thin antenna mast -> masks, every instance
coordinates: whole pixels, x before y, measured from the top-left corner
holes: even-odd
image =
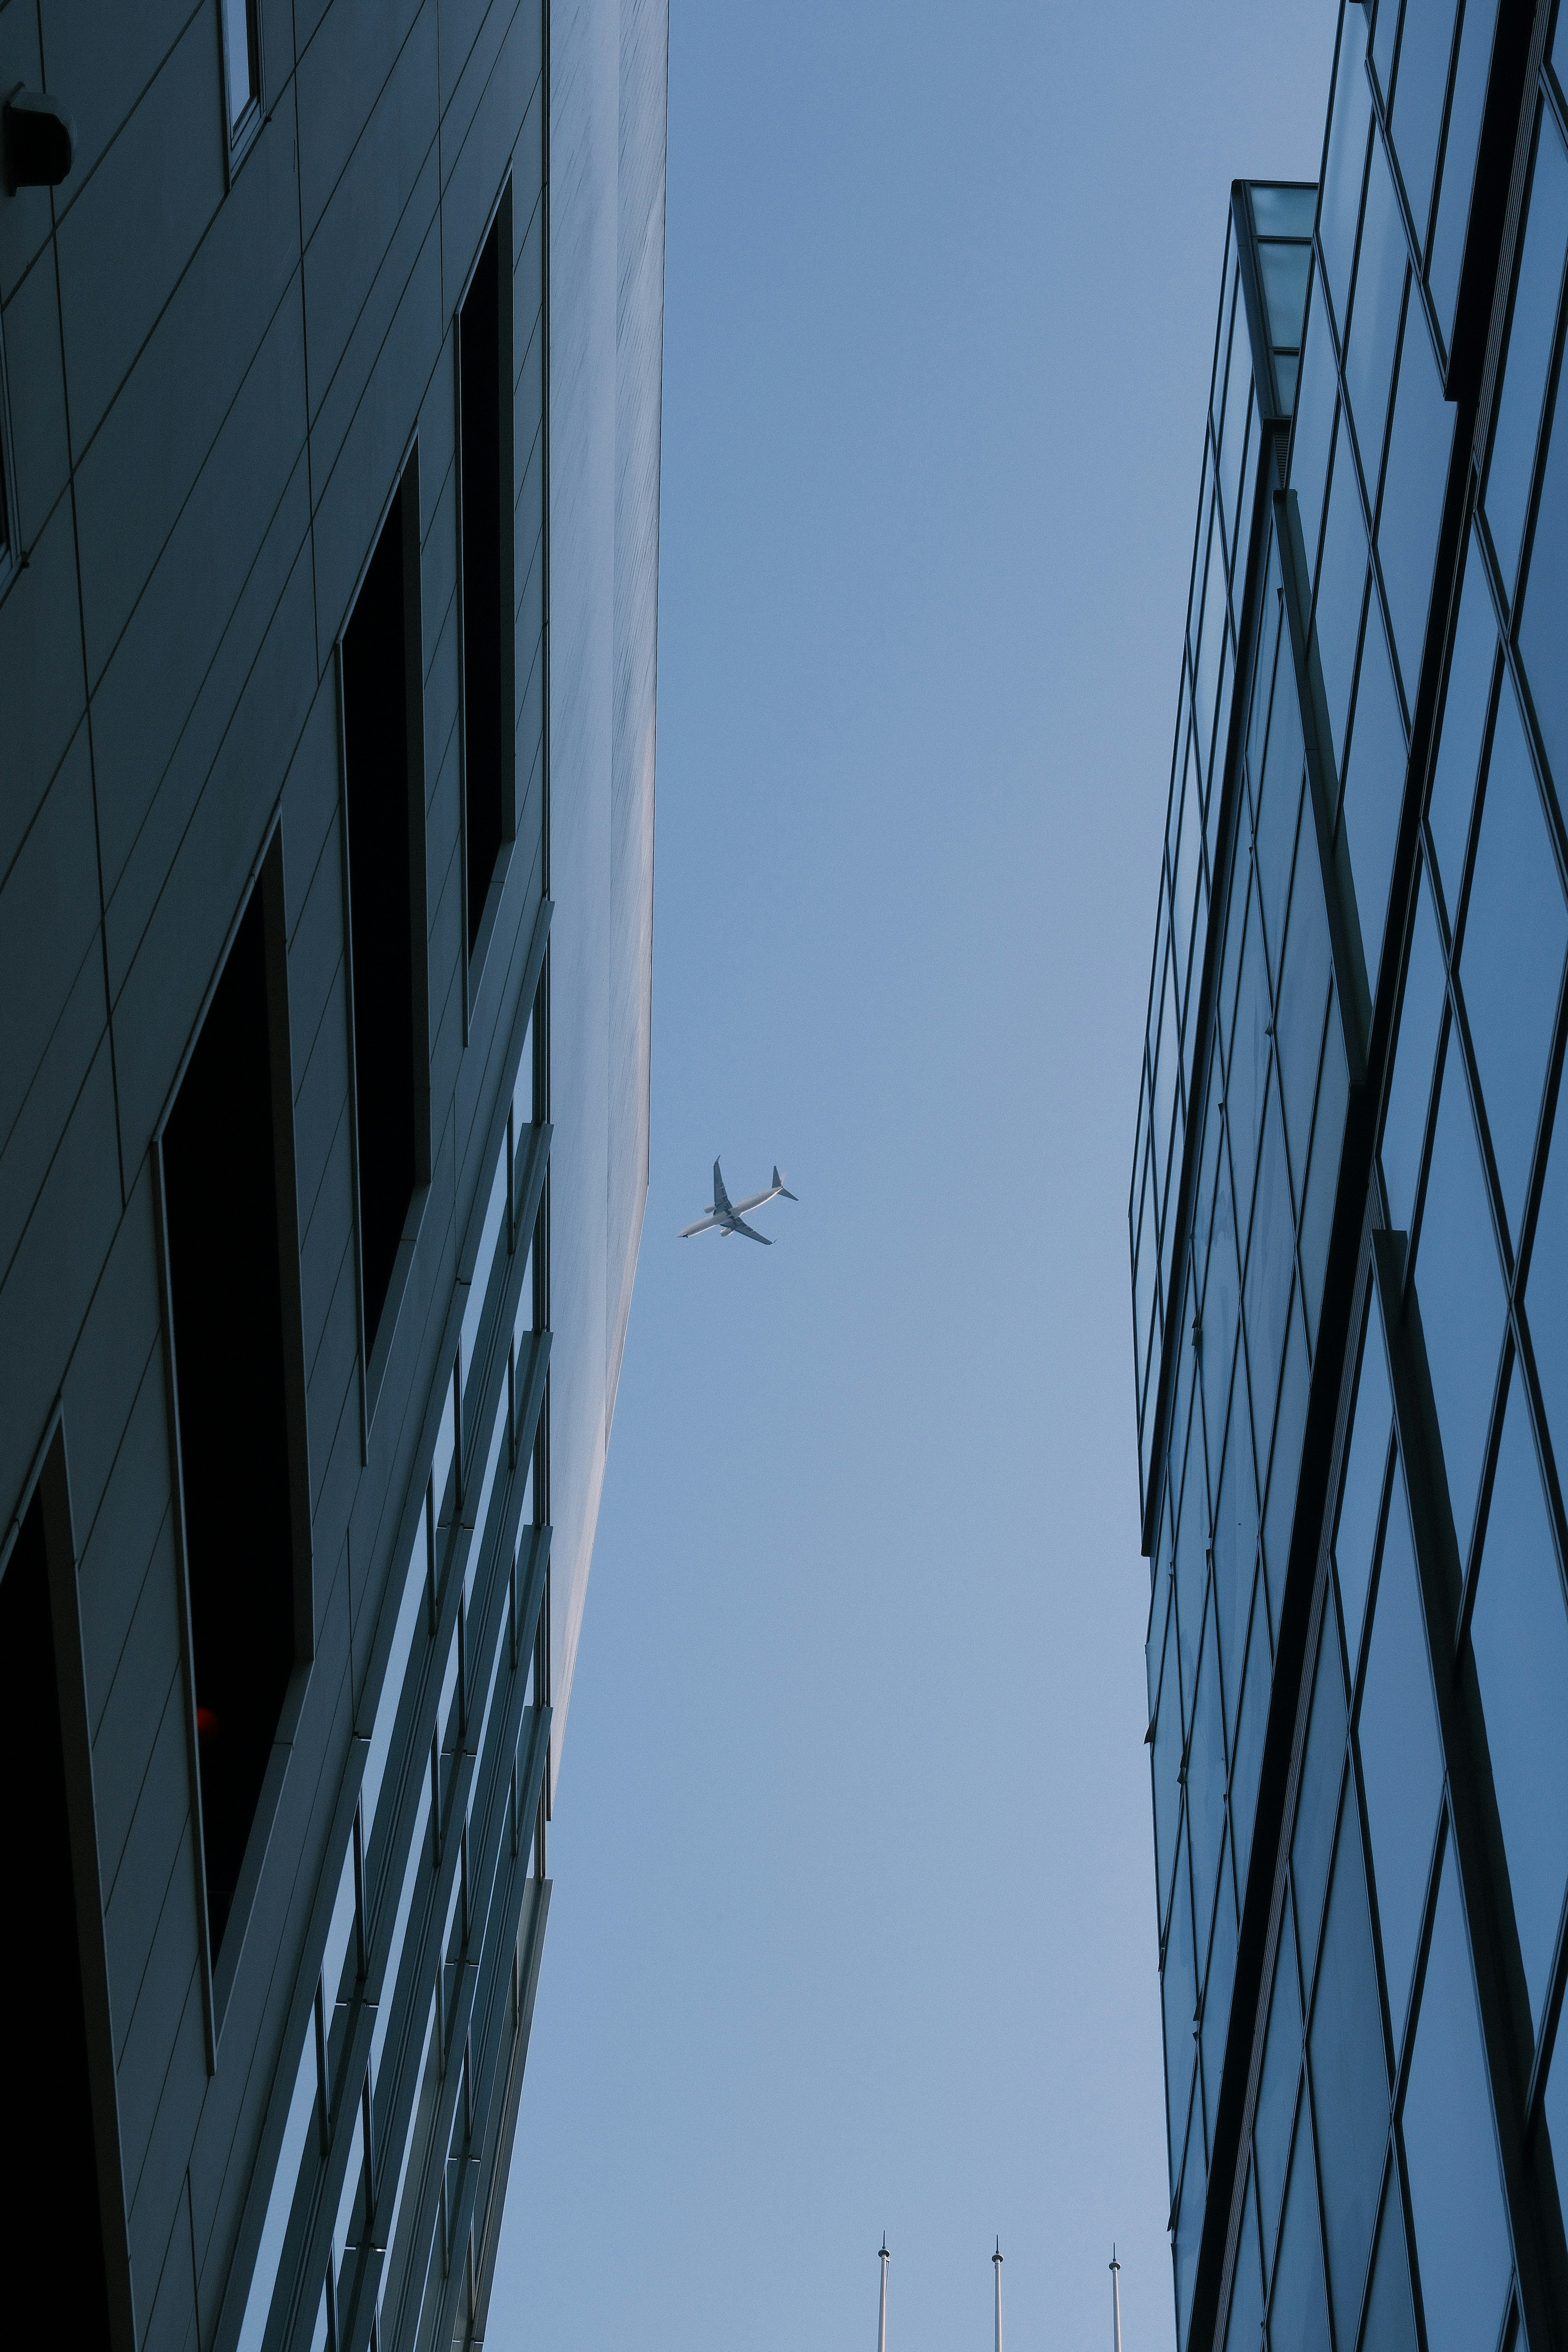
[[[998,2236],[993,2259],[994,2269],[995,2291],[995,2342],[994,2352],[1003,2352],[1002,2294],[1002,2263],[1004,2259],[1001,2254]]]
[[[879,2252],[880,2273],[880,2289],[878,2352],[886,2352],[886,2331],[888,2266],[889,2256],[884,2232],[882,2244]]]
[[[1112,2276],[1113,2298],[1113,2352],[1121,2352],[1121,2320],[1119,2282],[1120,2266],[1113,2242],[1113,2253],[1109,2266]]]

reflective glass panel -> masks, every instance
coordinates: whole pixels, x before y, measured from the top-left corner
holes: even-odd
[[[1201,2093],[1194,2091],[1183,2170],[1182,2197],[1175,2227],[1173,2249],[1177,2312],[1178,2342],[1185,2343],[1205,2202],[1205,2166]]]
[[[1301,2057],[1302,2026],[1289,1900],[1286,1897],[1254,2126],[1255,2154],[1266,2263],[1272,2263],[1286,2172]]]
[[[1264,1527],[1264,1555],[1275,1622],[1279,1622],[1300,1467],[1310,1372],[1301,1310],[1297,1297],[1292,1302],[1281,1377]]]
[[[1305,1167],[1328,1000],[1331,961],[1321,865],[1314,854],[1300,858],[1276,1018],[1276,1046],[1279,1060],[1289,1160],[1297,1194]],[[1310,814],[1304,822],[1304,838],[1309,850],[1314,850]]]
[[[1346,1645],[1353,1672],[1358,1656],[1372,1559],[1385,1485],[1392,1420],[1392,1402],[1380,1323],[1374,1305],[1369,1304],[1354,1413],[1342,1486],[1334,1549],[1345,1626]]]
[[[1471,2352],[1496,2343],[1510,2281],[1511,2253],[1499,2174],[1490,2102],[1456,1868],[1450,1851],[1445,1858],[1403,2115],[1403,2133],[1429,2352]]]
[[[1455,15],[1455,0],[1424,0],[1407,12],[1400,50],[1390,128],[1418,239],[1425,247],[1437,147],[1447,94]]]
[[[1352,258],[1372,115],[1371,91],[1365,70],[1366,18],[1362,7],[1346,7],[1341,14],[1341,38],[1318,226],[1336,317],[1342,333],[1346,316]]]
[[[1297,492],[1309,575],[1316,560],[1331,442],[1337,404],[1337,383],[1330,330],[1324,311],[1320,278],[1306,333],[1289,464],[1290,487]]]
[[[1317,2138],[1323,2158],[1321,2184],[1331,2292],[1337,2341],[1353,2344],[1375,2220],[1388,2132],[1389,2090],[1382,2018],[1353,1785],[1343,1806],[1314,1997],[1310,2042]]]
[[[1568,1294],[1568,1106],[1560,1091],[1551,1150],[1538,1213],[1526,1286],[1526,1304],[1536,1363],[1560,1478],[1568,1475],[1568,1318],[1562,1306]]]
[[[1568,792],[1568,663],[1562,657],[1564,614],[1568,610],[1568,402],[1559,387],[1522,597],[1519,641],[1529,679],[1531,698],[1561,805]]]
[[[1372,58],[1379,86],[1385,98],[1392,89],[1400,12],[1399,0],[1376,0],[1375,7],[1367,11],[1373,21]]]
[[[1234,1980],[1237,1934],[1237,1908],[1232,1890],[1231,1863],[1228,1849],[1222,1854],[1204,1999],[1201,2042],[1203,2070],[1211,2102],[1218,2096]]]
[[[1488,771],[1459,967],[1498,1172],[1511,1234],[1519,1238],[1568,937],[1568,921],[1550,836],[1513,688],[1505,681],[1500,693]]]
[[[1415,2316],[1399,2186],[1396,2176],[1392,2178],[1384,2196],[1363,2343],[1363,2352],[1417,2352]]]
[[[1404,725],[1382,622],[1374,598],[1369,604],[1340,822],[1347,838],[1369,982],[1373,985],[1379,969],[1394,854],[1404,791],[1406,756]]]
[[[255,51],[250,21],[250,0],[222,0],[222,18],[231,133],[237,129],[256,98]]]
[[[1428,278],[1446,342],[1450,341],[1492,45],[1497,0],[1467,0],[1454,78]]]
[[[1337,1815],[1344,1757],[1346,1710],[1338,1641],[1329,1625],[1329,1639],[1321,1640],[1292,1841],[1292,1878],[1304,1983],[1310,1980]]]
[[[1244,1876],[1248,1861],[1271,1680],[1271,1652],[1265,1582],[1260,1573],[1256,1579],[1247,1654],[1233,1757],[1230,1812],[1238,1874]]]
[[[1337,769],[1344,752],[1346,722],[1366,577],[1366,535],[1353,459],[1342,427],[1337,436],[1319,572],[1314,623],[1330,728],[1330,748]]]
[[[1427,884],[1424,877],[1420,884],[1400,1015],[1395,1060],[1384,1118],[1382,1155],[1390,1224],[1394,1230],[1408,1231],[1413,1215],[1421,1150],[1425,1137],[1440,1023],[1446,998],[1446,964]]]
[[[1511,593],[1523,530],[1547,376],[1551,362],[1568,237],[1568,160],[1550,107],[1542,110],[1527,219],[1483,495],[1505,591]]]
[[[1168,1933],[1162,1989],[1164,2019],[1168,2101],[1171,2119],[1173,2172],[1180,2160],[1181,2143],[1196,2049],[1195,2028],[1196,1987],[1184,1826],[1178,1843],[1174,1899]]]
[[[1289,347],[1298,344],[1306,302],[1312,248],[1307,244],[1275,242],[1265,239],[1258,243],[1258,251],[1265,305],[1273,344]]]
[[[1304,2100],[1300,2106],[1284,2218],[1269,2305],[1268,2341],[1272,2352],[1329,2352],[1330,2336],[1309,2106]]]
[[[1164,1603],[1163,1614],[1169,1629],[1162,1633],[1162,1650],[1155,1670],[1163,1669],[1155,1722],[1152,1769],[1160,1920],[1163,1927],[1168,1912],[1174,1870],[1181,1794],[1179,1777],[1184,1739],[1173,1619],[1169,1604],[1173,1582],[1167,1571],[1161,1576]]]
[[[1249,2181],[1244,2195],[1244,2214],[1233,2279],[1225,2338],[1225,2352],[1258,2352],[1263,2315],[1258,2240],[1252,2185]]]
[[[1427,814],[1449,923],[1457,921],[1479,761],[1495,665],[1497,631],[1482,560],[1471,542],[1450,663],[1437,756]]]
[[[1396,2041],[1403,2021],[1431,1863],[1443,1774],[1425,1625],[1403,1480],[1396,1469],[1390,1504],[1357,1728],[1389,2003]]]
[[[1241,1410],[1233,1413],[1226,1437],[1224,1467],[1217,1496],[1214,1538],[1214,1570],[1222,1672],[1227,1700],[1227,1722],[1233,1737],[1250,1604],[1258,1529],[1258,1516],[1243,1389]]]
[[[1305,1307],[1315,1348],[1317,1343],[1336,1187],[1342,1149],[1348,1098],[1348,1074],[1341,1026],[1331,987],[1305,1202],[1302,1210],[1299,1246]]]
[[[1254,226],[1259,236],[1310,237],[1317,208],[1317,191],[1314,186],[1252,183],[1249,189]]]
[[[1206,1620],[1194,1700],[1194,1727],[1188,1755],[1186,1789],[1194,1882],[1194,1914],[1203,1949],[1206,1952],[1225,1818],[1226,1759],[1213,1612]]]
[[[1568,1614],[1521,1383],[1516,1373],[1506,1415],[1471,1619],[1471,1636],[1487,1727],[1487,1737],[1521,1951],[1534,2019],[1542,2016],[1568,1870]]]
[[[1488,1201],[1461,1061],[1451,1037],[1445,1061],[1415,1266],[1415,1278],[1432,1386],[1438,1415],[1453,1518],[1462,1560],[1467,1553],[1502,1340],[1505,1304]]]
[[[1374,134],[1345,361],[1345,378],[1369,498],[1375,495],[1407,263],[1406,237],[1382,140]]]
[[[1408,307],[1391,425],[1378,527],[1379,552],[1393,632],[1407,702],[1414,705],[1431,594],[1432,578],[1457,411],[1445,398],[1422,308],[1414,300]]]

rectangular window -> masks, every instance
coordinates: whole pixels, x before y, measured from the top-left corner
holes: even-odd
[[[426,1024],[424,1013],[424,854],[417,464],[411,458],[381,533],[342,639],[342,662],[351,989],[356,1122],[356,1160],[364,1347],[374,1356],[418,1186],[426,1180]]]
[[[460,531],[462,598],[464,807],[467,940],[470,959],[479,947],[486,904],[512,824],[513,696],[511,603],[510,206],[508,186],[490,228],[458,315]]]
[[[221,0],[224,61],[230,148],[237,147],[253,129],[252,117],[258,115],[260,86],[258,30],[256,14],[256,0]]]
[[[109,2347],[110,2332],[79,1936],[43,1492],[39,1484],[0,1575],[0,1772],[9,1793],[7,1867],[18,1908],[0,1945],[0,1996],[11,2022],[6,2062],[6,2106],[26,2135],[4,2201],[0,2244],[11,2276],[26,2276],[44,2248],[69,2249],[70,2336],[84,2347]],[[22,1904],[35,1932],[21,1932]]]
[[[174,1365],[210,1951],[216,1966],[297,1654],[296,1570],[286,1373],[283,1206],[291,1207],[291,1144],[277,1106],[287,1102],[286,1015],[271,1011],[264,879],[253,889],[161,1140]]]

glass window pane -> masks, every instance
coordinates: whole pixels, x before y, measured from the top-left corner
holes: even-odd
[[[1510,2283],[1510,2250],[1498,2168],[1492,2115],[1457,1874],[1450,1850],[1445,1859],[1403,2116],[1403,2133],[1429,2352],[1468,2352],[1496,2343]]]
[[[1300,1480],[1310,1375],[1303,1317],[1298,1299],[1292,1300],[1281,1376],[1264,1526],[1264,1556],[1275,1622],[1279,1622],[1296,1499]]]
[[[1179,1776],[1184,1748],[1184,1737],[1173,1612],[1170,1604],[1173,1583],[1168,1572],[1163,1571],[1159,1580],[1163,1589],[1163,1649],[1154,1668],[1161,1673],[1152,1762],[1159,1916],[1163,1925],[1167,1916],[1174,1874],[1181,1798]]]
[[[1226,1758],[1213,1609],[1206,1617],[1194,1700],[1194,1727],[1188,1753],[1186,1789],[1193,1870],[1194,1915],[1202,1950],[1206,1954],[1225,1817]]]
[[[1495,667],[1497,631],[1484,566],[1472,538],[1449,668],[1439,744],[1427,814],[1449,923],[1457,920],[1479,761]]]
[[[1468,216],[1475,163],[1490,61],[1497,0],[1467,0],[1455,74],[1428,278],[1446,342],[1451,341],[1454,312]]]
[[[1407,12],[1400,51],[1390,128],[1419,242],[1425,247],[1436,158],[1447,92],[1455,15],[1455,0],[1426,0]]]
[[[1260,241],[1257,248],[1271,344],[1288,349],[1299,347],[1312,252],[1309,244]]]
[[[1335,314],[1342,331],[1346,319],[1352,264],[1372,116],[1372,98],[1365,69],[1366,18],[1360,7],[1342,10],[1341,37],[1319,221],[1319,231]]]
[[[1307,566],[1310,574],[1316,559],[1330,448],[1337,402],[1337,382],[1331,341],[1320,277],[1315,282],[1312,308],[1306,332],[1289,461],[1289,483],[1298,495]]]
[[[1237,330],[1233,339],[1220,448],[1219,470],[1224,509],[1230,541],[1234,545],[1242,484],[1252,383],[1249,340],[1244,311],[1237,304]]]
[[[1551,362],[1568,236],[1568,158],[1549,106],[1542,112],[1527,219],[1484,488],[1484,502],[1505,590],[1511,594],[1521,540],[1547,376]]]
[[[1342,408],[1335,446],[1317,585],[1314,623],[1330,728],[1330,748],[1337,770],[1344,752],[1346,722],[1367,571],[1365,524]]]
[[[1304,2100],[1300,2105],[1286,2207],[1269,2306],[1268,2342],[1272,2352],[1329,2352],[1330,2336],[1309,2106]]]
[[[1331,957],[1320,862],[1314,854],[1299,859],[1275,1026],[1290,1164],[1298,1194],[1305,1165],[1330,989]],[[1311,848],[1311,818],[1306,818],[1306,840]]]
[[[1532,2013],[1540,2023],[1568,1872],[1568,1614],[1521,1383],[1516,1376],[1505,1420],[1471,1623],[1471,1636],[1487,1727],[1488,1744]]]
[[[1217,1634],[1220,1647],[1222,1677],[1227,1702],[1227,1727],[1233,1742],[1256,1556],[1258,1517],[1243,1386],[1239,1409],[1233,1412],[1226,1436],[1224,1466],[1217,1496],[1213,1543]]]
[[[1254,225],[1258,236],[1310,237],[1317,210],[1317,191],[1314,186],[1252,184],[1249,189]]]
[[[1342,1024],[1331,988],[1325,1020],[1325,1034],[1305,1200],[1301,1213],[1299,1249],[1305,1303],[1315,1347],[1323,1295],[1333,1208],[1343,1144],[1349,1097],[1349,1082]]]
[[[1560,1478],[1568,1475],[1568,1316],[1563,1312],[1563,1301],[1568,1295],[1568,1100],[1560,1089],[1551,1150],[1538,1213],[1527,1280],[1526,1301],[1535,1359]]]
[[[1345,1748],[1346,1707],[1337,1639],[1327,1621],[1329,1637],[1320,1642],[1318,1666],[1292,1840],[1292,1876],[1304,1983],[1310,1980],[1338,1810]]]
[[[1286,1897],[1254,2126],[1255,2154],[1266,2264],[1272,2265],[1301,2060],[1302,2025],[1289,1899]]]
[[[1283,1128],[1275,1088],[1269,1087],[1245,1285],[1245,1315],[1248,1352],[1255,1390],[1261,1400],[1272,1392],[1281,1360],[1293,1275],[1292,1244],[1295,1222],[1283,1144]]]
[[[1375,9],[1368,12],[1375,17],[1372,48],[1372,58],[1380,89],[1386,96],[1392,88],[1400,12],[1400,0],[1376,0]]]
[[[1391,2013],[1397,2042],[1404,2017],[1433,1852],[1443,1776],[1426,1632],[1403,1479],[1396,1470],[1389,1510],[1357,1730],[1371,1839],[1373,1874]]]
[[[1446,999],[1446,965],[1428,886],[1423,878],[1420,886],[1399,1021],[1394,1067],[1391,1080],[1381,1150],[1391,1227],[1408,1232],[1413,1215],[1421,1150],[1426,1133],[1440,1023]]]
[[[1431,594],[1432,578],[1457,411],[1446,400],[1421,306],[1413,300],[1408,307],[1392,419],[1378,528],[1379,549],[1391,622],[1407,701],[1414,703]]]
[[[1348,1652],[1353,1671],[1357,1660],[1373,1548],[1385,1486],[1392,1421],[1392,1402],[1380,1319],[1369,1302],[1352,1433],[1342,1491],[1334,1548]]]
[[[1217,2096],[1228,2024],[1237,1953],[1237,1918],[1232,1879],[1231,1858],[1227,1849],[1222,1855],[1203,2003],[1203,2015],[1200,2042],[1205,2079],[1212,2097]]]
[[[1260,1574],[1256,1578],[1247,1655],[1232,1762],[1230,1812],[1238,1875],[1245,1879],[1255,1813],[1271,1681],[1271,1650],[1264,1580]]]
[[[1205,2166],[1201,2090],[1194,2086],[1185,2147],[1181,2197],[1174,2233],[1174,2257],[1178,2345],[1186,2342],[1205,2192]]]
[[[1244,2198],[1244,2212],[1233,2280],[1224,2344],[1226,2352],[1258,2352],[1263,2310],[1258,2230],[1252,2185],[1249,2180]]]
[[[1406,749],[1404,724],[1381,617],[1374,598],[1369,604],[1342,797],[1341,824],[1347,837],[1369,983],[1374,986],[1379,969],[1394,854],[1405,780]]]
[[[1173,1907],[1169,1925],[1162,1983],[1173,2174],[1180,2160],[1192,2069],[1195,2053],[1196,1988],[1186,1842],[1184,1825],[1179,1837]]]
[[[1501,690],[1488,771],[1459,967],[1498,1172],[1511,1234],[1519,1238],[1568,937],[1568,916],[1515,694],[1506,681]]]
[[[255,97],[254,51],[250,26],[250,0],[222,0],[223,30],[231,131],[238,125]]]
[[[1362,2352],[1417,2352],[1417,2341],[1398,2179],[1392,2175],[1384,2196]]]
[[[1530,683],[1531,695],[1561,805],[1568,792],[1568,667],[1562,652],[1564,614],[1568,613],[1568,400],[1559,386],[1532,540],[1518,637]]]
[[[1375,2221],[1388,2133],[1390,2090],[1356,1803],[1352,1788],[1344,1802],[1314,1998],[1310,2042],[1316,2133],[1323,2155],[1322,2190],[1330,2284],[1337,2341],[1353,2345]]]
[[[1417,1251],[1415,1280],[1460,1559],[1467,1556],[1479,1473],[1501,1349],[1505,1304],[1484,1181],[1460,1057],[1451,1037],[1444,1069]]]
[[[1380,463],[1396,338],[1399,329],[1408,249],[1403,221],[1382,140],[1374,134],[1345,360],[1345,379],[1369,497],[1374,495]]]

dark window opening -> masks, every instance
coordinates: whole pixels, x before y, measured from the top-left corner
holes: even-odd
[[[214,1962],[222,1943],[294,1659],[294,1591],[278,1189],[262,891],[258,884],[242,920],[163,1136],[163,1155],[208,1920]]]
[[[503,229],[510,209],[504,201],[489,231],[459,315],[460,440],[467,938],[469,953],[474,950],[489,891],[507,830],[507,760],[512,717],[505,654],[510,640],[508,550],[511,524],[507,425],[510,417],[509,340],[504,331],[503,299],[510,299],[510,270],[503,266]]]
[[[8,2190],[0,2207],[0,2258],[12,2280],[33,2276],[42,2250],[62,2246],[62,2223],[68,2228],[70,2336],[85,2346],[109,2346],[110,2327],[83,1989],[42,1497],[35,1493],[0,1583],[0,1772],[11,1795],[7,1868],[18,1904],[24,1904],[33,1932],[22,1932],[19,1912],[0,1942],[4,2010],[12,2028],[7,2037],[7,2106],[20,2136]]]
[[[374,1348],[417,1178],[410,696],[409,583],[415,562],[405,544],[406,490],[394,499],[343,638],[342,673],[360,1241],[365,1348]]]

